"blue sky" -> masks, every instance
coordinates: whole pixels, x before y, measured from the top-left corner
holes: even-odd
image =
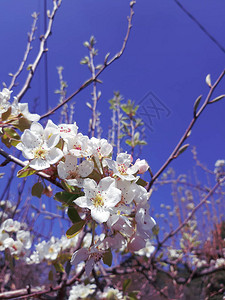
[[[113,97],[113,92],[119,90],[125,99],[131,99],[142,105],[144,96],[150,93],[154,95],[166,109],[160,112],[160,117],[152,117],[152,132],[148,127],[149,118],[145,116],[147,146],[143,149],[142,158],[146,158],[155,173],[169,155],[191,120],[193,113],[193,103],[200,94],[206,96],[209,89],[205,82],[206,75],[210,73],[213,82],[217,78],[224,68],[225,54],[181,9],[174,1],[162,0],[158,1],[148,0],[138,1],[134,8],[135,12],[132,31],[125,51],[122,57],[107,69],[100,77],[104,84],[98,87],[103,92],[98,109],[102,114],[102,124],[104,128],[103,137],[107,137],[107,129],[109,125],[110,114],[108,110],[108,100]],[[86,67],[80,65],[81,58],[87,55],[87,50],[83,46],[83,42],[89,39],[92,34],[96,37],[99,54],[95,63],[102,63],[105,55],[109,52],[113,55],[120,49],[127,29],[127,16],[129,12],[129,1],[79,0],[75,1],[62,1],[62,5],[56,16],[53,28],[53,33],[48,42],[48,86],[49,104],[52,108],[57,103],[58,98],[53,91],[59,87],[56,66],[64,66],[64,78],[68,85],[68,95],[74,92],[90,75]],[[0,34],[1,38],[0,57],[0,82],[9,83],[8,73],[16,71],[24,53],[27,37],[32,21],[31,14],[35,11],[40,11],[37,36],[43,34],[43,2],[35,0],[2,0],[0,4]],[[202,162],[212,169],[216,160],[225,158],[224,148],[225,144],[224,116],[225,102],[221,101],[207,108],[197,123],[188,142],[193,146],[197,146],[198,155]],[[181,3],[206,29],[220,44],[225,46],[224,36],[225,28],[225,21],[224,16],[225,4],[223,0],[212,1],[208,0],[186,0]],[[31,84],[31,88],[22,101],[28,102],[32,108],[33,99],[38,98],[37,113],[43,113],[45,105],[44,81],[45,77],[43,61]],[[75,120],[83,133],[87,133],[89,113],[88,109],[85,105],[86,100],[91,102],[91,88],[89,87],[72,100],[76,102],[75,109]],[[188,150],[172,164],[178,173],[191,172],[193,166],[192,153]],[[225,93],[225,78],[215,92],[215,96]],[[38,37],[31,55],[31,63],[37,52]],[[159,198],[155,198],[153,205],[157,208]],[[25,77],[21,76],[18,81],[21,86]],[[51,1],[47,1],[50,10],[52,6]],[[57,115],[51,118],[57,123]],[[15,94],[19,88],[14,88]]]

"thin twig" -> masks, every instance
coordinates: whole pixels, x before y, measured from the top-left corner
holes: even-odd
[[[76,91],[61,103],[57,105],[57,106],[41,116],[41,119],[45,118],[52,114],[64,105],[74,97],[85,88],[98,79],[98,78],[103,71],[115,61],[121,57],[125,50],[130,33],[132,26],[132,19],[134,14],[133,5],[130,5],[130,14],[128,18],[128,27],[126,35],[120,51],[110,60],[109,61],[105,60],[104,64],[95,75],[95,76],[90,78],[83,83]]]
[[[162,173],[171,162],[172,161],[176,158],[177,158],[179,151],[180,148],[184,142],[188,137],[190,133],[192,128],[203,111],[209,103],[209,101],[215,89],[224,76],[225,75],[225,71],[224,69],[214,84],[210,88],[210,90],[204,102],[200,108],[197,113],[194,114],[193,118],[190,123],[185,132],[171,154],[170,155],[166,161],[157,172],[151,179],[151,180],[149,183],[147,191],[148,190],[149,191],[155,181]]]
[[[53,9],[51,13],[51,14],[48,15],[49,20],[46,32],[45,33],[45,34],[40,37],[40,44],[39,51],[34,62],[30,65],[30,68],[29,73],[25,82],[22,88],[19,92],[16,97],[17,97],[18,101],[20,101],[30,86],[30,84],[32,80],[37,67],[43,55],[47,50],[45,47],[46,42],[49,37],[50,36],[52,31],[53,21],[57,11],[61,4],[61,0],[53,0]]]
[[[0,147],[0,155],[22,167],[25,167],[27,164],[24,163],[24,162],[17,158],[12,155],[9,154],[2,149]],[[38,172],[34,174],[37,175],[42,178],[46,180],[63,189],[63,188],[60,183],[53,179],[47,174],[43,172]]]

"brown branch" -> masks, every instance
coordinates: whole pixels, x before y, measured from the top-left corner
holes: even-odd
[[[10,90],[17,84],[15,83],[17,78],[23,70],[29,54],[32,49],[32,48],[31,44],[34,39],[34,34],[37,28],[36,29],[36,24],[38,19],[38,15],[37,13],[33,13],[32,16],[34,20],[31,28],[31,32],[29,33],[28,34],[28,40],[26,50],[24,54],[23,60],[22,61],[16,73],[14,74],[13,74],[11,82],[8,88]]]
[[[77,274],[73,277],[65,282],[63,282],[60,284],[54,287],[51,286],[47,288],[40,290],[40,288],[30,288],[30,287],[13,291],[9,291],[1,293],[0,294],[0,299],[25,299],[28,297],[37,297],[41,295],[50,293],[55,292],[60,290],[64,287],[71,286],[74,282],[79,281],[81,281],[79,279],[83,274],[85,270],[85,268],[84,268],[79,272],[81,273]]]
[[[210,88],[210,90],[204,102],[200,108],[197,113],[194,114],[193,118],[190,123],[185,132],[169,157],[166,161],[153,177],[152,177],[150,182],[149,183],[147,191],[148,190],[149,191],[155,181],[162,173],[171,162],[172,161],[178,156],[179,152],[179,150],[184,142],[188,137],[190,134],[191,130],[199,117],[208,104],[210,104],[210,102],[209,101],[215,89],[224,76],[225,75],[225,71],[224,69],[214,84]]]
[[[26,165],[24,162],[17,158],[12,155],[9,154],[2,149],[0,147],[0,155],[4,157],[8,160],[15,163],[20,166],[23,167],[27,166]],[[62,185],[60,183],[53,179],[49,175],[44,173],[45,172],[38,172],[34,174],[46,180],[63,189]]]
[[[158,245],[155,250],[151,257],[151,260],[153,260],[155,256],[160,249],[163,244],[170,238],[172,237],[182,229],[193,216],[198,209],[207,201],[209,197],[211,197],[216,190],[221,184],[221,183],[225,181],[225,178],[224,178],[220,180],[219,180],[210,191],[199,203],[191,212],[186,218],[176,229],[172,231],[160,242],[158,242]]]
[[[127,43],[130,33],[132,26],[132,20],[134,13],[133,6],[135,2],[136,1],[132,1],[132,2],[130,5],[130,14],[128,18],[128,25],[127,32],[122,45],[121,50],[110,60],[108,62],[106,58],[104,64],[101,68],[95,75],[93,78],[93,76],[87,80],[71,95],[61,103],[56,106],[56,107],[52,109],[48,112],[41,116],[41,119],[45,118],[52,114],[64,105],[74,97],[85,88],[97,80],[100,74],[110,65],[116,60],[120,58],[124,52],[124,51],[126,47]]]
[[[29,73],[25,82],[22,88],[19,92],[16,97],[17,97],[18,101],[20,101],[30,86],[31,81],[38,65],[43,55],[47,50],[46,48],[45,50],[45,44],[47,40],[51,34],[52,31],[53,21],[57,11],[61,4],[61,0],[53,0],[53,9],[51,13],[51,14],[48,15],[49,20],[48,24],[47,29],[44,35],[40,37],[40,44],[39,51],[34,62],[30,65],[30,68]]]

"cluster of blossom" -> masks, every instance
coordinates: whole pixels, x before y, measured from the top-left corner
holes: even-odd
[[[74,202],[74,206],[83,222],[83,227],[89,224],[97,224],[101,227],[105,238],[92,238],[93,243],[88,247],[77,250],[72,257],[71,262],[77,264],[81,261],[86,261],[86,273],[89,274],[95,263],[103,258],[104,253],[110,249],[117,250],[123,248],[129,251],[137,251],[145,247],[147,241],[151,235],[151,230],[155,224],[154,218],[150,217],[148,200],[150,195],[143,186],[145,182],[139,178],[138,174],[142,174],[147,171],[149,167],[146,161],[138,159],[132,165],[132,156],[126,153],[118,154],[116,160],[111,159],[113,147],[104,139],[91,138],[79,132],[76,123],[55,125],[50,119],[44,128],[38,121],[39,115],[29,113],[27,104],[19,104],[16,97],[11,105],[10,102],[11,91],[5,88],[0,93],[0,116],[3,123],[9,123],[13,126],[13,121],[22,117],[32,122],[29,128],[24,130],[20,140],[14,145],[22,152],[24,157],[28,160],[25,169],[29,168],[35,171],[43,171],[50,175],[53,180],[59,179],[64,182],[74,194],[79,190],[78,196]],[[30,262],[38,262],[49,256],[45,253],[51,252],[51,258],[56,257],[61,248],[58,241],[53,238],[48,242],[44,241],[36,246],[36,250],[29,258]]]
[[[40,117],[38,114],[31,114],[28,109],[28,104],[26,103],[18,103],[18,99],[14,96],[14,100],[11,104],[10,102],[10,98],[12,91],[10,91],[6,88],[4,88],[0,93],[0,119],[2,119],[2,114],[7,112],[8,110],[9,114],[9,115],[5,121],[6,122],[1,121],[1,123],[4,123],[10,121],[10,123],[14,120],[19,119],[17,118],[23,117],[29,121],[33,122],[34,121],[39,121]]]
[[[9,249],[10,253],[15,256],[18,257],[24,258],[25,257],[29,254],[29,250],[31,247],[32,243],[32,239],[29,231],[25,231],[25,230],[20,228],[26,227],[25,224],[21,224],[20,222],[12,220],[13,219],[7,219],[1,224],[0,231],[0,251],[4,251],[5,249]]]
[[[9,200],[1,200],[0,203],[0,207],[1,211],[0,212],[0,216],[1,220],[5,220],[9,218],[9,214],[10,215],[15,212],[16,208],[16,206],[12,204]]]
[[[133,166],[131,154],[123,153],[118,154],[116,160],[110,158],[113,149],[111,145],[104,139],[89,138],[78,131],[76,124],[61,124],[57,126],[49,119],[45,128],[39,122],[32,122],[30,129],[25,130],[21,137],[21,142],[16,145],[17,149],[21,150],[24,156],[28,161],[28,166],[34,170],[46,172],[55,178],[58,178],[71,187],[79,188],[83,192],[83,196],[78,197],[74,202],[75,206],[80,214],[80,217],[88,223],[90,220],[94,220],[97,224],[104,224],[105,239],[99,241],[88,248],[83,248],[74,253],[71,262],[76,264],[83,260],[87,262],[87,266],[86,272],[89,273],[93,267],[94,263],[102,258],[104,252],[108,249],[119,249],[125,243],[129,251],[137,251],[145,247],[146,241],[151,235],[151,230],[155,224],[154,219],[150,217],[148,200],[150,195],[143,186],[139,185],[139,178],[138,174],[142,174],[147,171],[148,165],[145,160],[137,159]]]
[[[224,178],[225,174],[225,160],[217,160],[215,164],[215,167],[214,172],[216,176],[216,180],[218,180]]]
[[[52,236],[49,241],[47,241],[43,240],[43,241],[35,245],[35,249],[28,258],[27,256],[25,260],[27,264],[38,264],[44,261],[50,262],[51,261],[55,261],[61,253],[67,251],[67,249],[70,253],[70,250],[76,248],[79,240],[79,234],[74,237],[70,239],[69,239],[64,235],[59,238]],[[83,245],[84,247],[88,247],[91,245],[91,241],[92,237],[90,233],[88,233],[84,236],[83,241]]]
[[[86,284],[88,285],[80,284],[75,284],[70,291],[70,293],[69,300],[85,299],[89,296],[94,294],[96,291],[97,286],[94,284]],[[122,292],[121,293],[118,289],[111,287],[105,287],[103,291],[104,292],[98,291],[94,297],[94,299],[98,300],[105,299],[124,299]]]

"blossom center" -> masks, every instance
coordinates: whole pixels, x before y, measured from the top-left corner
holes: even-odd
[[[121,175],[127,175],[127,170],[128,168],[124,165],[126,164],[119,164],[118,167],[118,171],[119,171]]]
[[[34,152],[34,156],[35,158],[39,158],[44,159],[46,155],[47,151],[48,150],[46,150],[41,147],[39,147],[35,149]]]
[[[99,262],[97,261],[101,260],[102,256],[103,257],[102,253],[98,252],[94,252],[96,253],[92,253],[90,254],[90,258],[93,257],[95,262]]]
[[[92,201],[95,207],[97,207],[101,206],[101,208],[104,204],[104,202],[103,198],[100,193],[97,193],[95,197],[96,198],[92,198]]]
[[[78,145],[74,144],[74,149],[78,150],[82,150],[81,145]]]
[[[69,171],[69,179],[75,179],[80,177],[77,171]]]

